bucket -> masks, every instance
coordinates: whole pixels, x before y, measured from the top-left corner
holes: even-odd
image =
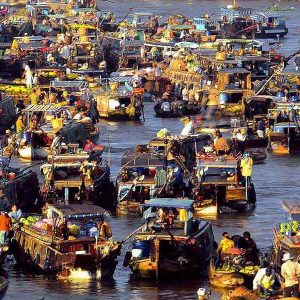
[[[16,175],[14,172],[10,172],[9,175],[9,180],[11,180],[11,181],[15,179]]]
[[[135,252],[136,255],[140,255],[137,257],[149,257],[150,251],[150,241],[148,240],[140,241],[142,240],[136,240],[133,242],[132,249],[132,253],[133,257]],[[135,250],[137,251],[134,251]],[[138,251],[139,250],[141,251]]]

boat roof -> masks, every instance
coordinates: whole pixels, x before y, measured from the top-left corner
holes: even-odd
[[[52,204],[48,206],[48,207],[55,212],[61,217],[68,218],[79,218],[94,217],[103,216],[106,212],[106,210],[98,206],[94,205],[71,204]]]
[[[158,207],[165,208],[192,209],[194,201],[193,200],[189,200],[183,199],[185,200],[173,198],[155,198],[157,199],[152,199],[142,205],[142,206],[147,207]]]
[[[153,13],[149,12],[135,12],[134,15],[139,16],[153,16]]]
[[[295,200],[290,202],[284,201],[282,201],[282,206],[284,210],[290,214],[300,214],[300,200]]]
[[[41,105],[37,104],[35,105],[29,105],[26,109],[25,107],[24,112],[57,112],[61,110],[62,108],[62,106],[58,106],[57,104],[51,104]]]
[[[246,100],[247,103],[250,103],[251,101],[264,102],[268,101],[270,100],[275,102],[279,101],[279,98],[275,96],[267,95],[255,95],[257,96],[250,97],[247,99]]]
[[[281,122],[276,124],[275,123],[274,128],[277,127],[287,127],[294,128],[298,127],[296,123],[292,122]]]
[[[220,73],[240,74],[250,74],[251,72],[243,68],[225,68],[218,71]]]
[[[214,160],[216,161],[208,160],[203,160],[203,166],[211,168],[237,168],[238,164],[238,162],[239,161],[235,160],[220,161]]]
[[[85,81],[59,81],[53,80],[55,81],[51,81],[51,86],[55,88],[70,88],[74,89],[76,88],[80,89],[84,88],[88,88],[88,83]]]

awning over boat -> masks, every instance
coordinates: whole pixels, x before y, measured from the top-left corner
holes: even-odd
[[[52,204],[48,206],[50,207],[49,208],[56,213],[61,217],[68,218],[77,218],[96,217],[100,217],[107,213],[108,212],[104,209],[98,206],[92,205],[72,204]]]
[[[179,208],[186,209],[192,209],[194,201],[192,200],[184,200],[173,198],[159,198],[155,199],[152,199],[142,205],[142,206],[147,207],[152,207],[171,208],[176,208],[181,209]]]
[[[51,87],[58,88],[62,88],[79,89],[83,89],[88,88],[88,83],[85,81],[52,81],[51,83]]]
[[[282,201],[282,206],[284,210],[290,214],[300,214],[300,200],[295,200],[290,202],[284,201]]]
[[[48,104],[46,105],[30,105],[26,108],[23,110],[26,112],[56,112],[60,111],[62,107],[55,104]]]

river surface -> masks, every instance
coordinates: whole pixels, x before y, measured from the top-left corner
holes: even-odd
[[[9,279],[9,287],[4,299],[40,300],[57,299],[137,299],[197,299],[196,292],[199,287],[207,287],[209,282],[198,280],[180,281],[158,284],[154,282],[137,282],[132,280],[130,276],[130,270],[122,266],[123,256],[126,249],[126,244],[116,270],[113,281],[107,282],[86,281],[80,282],[65,282],[36,277],[17,270],[10,266],[3,267]],[[272,228],[277,223],[283,221],[286,217],[281,207],[281,200],[293,200],[299,197],[300,189],[299,185],[300,175],[300,157],[282,157],[270,155],[264,164],[254,166],[253,177],[257,195],[257,207],[251,214],[221,215],[217,221],[213,221],[215,238],[219,240],[222,232],[227,231],[231,234],[241,234],[246,230],[250,231],[259,247],[269,247],[272,242]],[[137,144],[147,143],[156,133],[160,129],[166,127],[173,133],[179,133],[182,126],[178,119],[159,119],[154,117],[153,103],[146,103],[145,111],[146,122],[100,122],[101,134],[100,143],[107,145],[110,150],[105,155],[107,160],[111,161],[112,175],[115,177],[119,170],[122,153]],[[123,18],[132,6],[136,11],[152,12],[164,16],[173,13],[180,13],[188,16],[195,17],[208,12],[218,14],[218,7],[230,4],[226,1],[174,0],[129,1],[115,0],[114,4],[104,1],[98,3],[101,9],[114,11],[119,18]],[[282,7],[295,7],[295,11],[289,12],[288,22],[289,34],[284,43],[283,52],[290,53],[299,49],[300,41],[299,29],[300,3],[292,1],[280,1]],[[141,220],[137,218],[127,217],[118,218],[111,216],[110,221],[115,239],[121,240],[140,225]],[[273,2],[249,0],[250,1],[239,1],[241,6],[257,8],[265,8],[270,6]],[[211,299],[220,299],[220,294],[214,290]],[[20,164],[26,166],[27,162]],[[17,166],[20,162],[14,162]]]

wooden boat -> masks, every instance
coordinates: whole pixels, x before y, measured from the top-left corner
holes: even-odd
[[[13,168],[9,166],[9,159],[1,156],[1,164],[0,168],[2,175],[0,181],[0,188],[3,189],[4,194],[8,200],[11,206],[16,202],[22,211],[30,211],[34,208],[34,204],[39,194],[39,190],[37,174],[31,170],[27,168],[23,169]]]
[[[300,149],[300,136],[298,131],[299,125],[293,121],[291,122],[276,123],[269,135],[270,146],[272,153],[279,155],[285,155],[295,153],[299,153]]]
[[[244,158],[236,158],[230,155],[229,156],[217,157],[212,154],[203,154],[197,157],[197,167],[195,173],[195,179],[192,179],[190,188],[192,189],[191,196],[195,201],[194,205],[195,211],[198,214],[208,213],[212,212],[218,214],[223,208],[227,207],[235,211],[244,211],[252,207],[256,201],[255,188],[249,176],[247,179],[243,179],[241,172],[241,162]]]
[[[236,37],[241,37],[245,36],[251,38],[255,38],[264,39],[269,38],[284,37],[288,32],[285,21],[285,18],[280,14],[270,10],[268,11],[257,12],[250,8],[245,8],[238,5],[236,0],[233,0],[233,4],[221,9],[221,13],[222,21],[220,21],[221,25],[221,31],[223,36]]]
[[[97,108],[101,117],[113,120],[138,120],[143,115],[144,117],[143,108],[143,98],[144,90],[140,88],[132,88],[129,84],[133,79],[131,76],[125,77],[120,76],[120,77],[110,79],[110,91],[106,92],[99,92],[95,91],[95,99],[97,103]]]
[[[144,204],[143,203],[145,224],[136,232],[131,246],[131,250],[125,255],[124,265],[129,265],[134,275],[140,278],[147,279],[155,278],[160,280],[183,277],[195,277],[206,272],[215,248],[215,243],[211,224],[193,217],[193,201],[170,198],[162,198],[160,199],[153,199]],[[168,226],[165,222],[161,223],[155,218],[157,210],[165,211],[172,210],[175,216],[172,222]]]
[[[244,250],[237,248],[228,249],[229,253],[224,256],[224,261],[217,265],[216,258],[211,259],[210,263],[209,272],[209,276],[210,284],[218,288],[230,288],[230,289],[241,286],[247,285],[252,282],[256,274],[260,267],[251,262],[247,262],[244,256],[245,256]]]
[[[16,116],[16,114],[12,97],[4,96],[3,99],[1,95],[0,100],[0,133],[4,133],[6,129],[10,128],[13,124],[15,120]]]
[[[220,116],[239,116],[243,115],[244,109],[244,105],[243,103],[244,99],[254,94],[254,92],[252,89],[251,76],[251,72],[245,69],[241,68],[225,68],[218,71],[217,79],[215,87],[206,87],[208,91],[209,95],[210,102],[216,106],[219,110]]]
[[[101,156],[103,149],[100,149],[98,153],[95,148],[95,153],[91,155],[85,151],[76,150],[76,145],[70,145],[68,153],[59,155],[48,156],[48,162],[41,166],[41,172],[44,177],[43,187],[41,193],[44,201],[50,200],[55,202],[72,203],[91,203],[111,210],[115,208],[114,197],[114,187],[110,180],[110,168],[106,163],[102,162]]]
[[[87,279],[95,277],[103,279],[112,277],[117,264],[117,258],[120,254],[121,245],[118,241],[102,238],[95,227],[96,221],[104,216],[105,210],[99,207],[91,205],[76,205],[54,204],[48,206],[48,214],[50,213],[53,218],[36,221],[34,218],[31,224],[27,218],[14,229],[14,236],[11,244],[11,248],[17,262],[22,266],[31,268],[31,270],[49,275],[53,274],[57,275],[60,279],[76,278],[76,271],[79,276]],[[68,235],[63,234],[66,223],[68,221]],[[109,228],[106,224],[105,231]]]
[[[280,269],[283,262],[282,260],[284,253],[290,253],[290,254],[294,261],[297,261],[300,251],[299,234],[300,230],[299,226],[300,210],[300,200],[295,200],[291,201],[282,201],[282,205],[285,215],[289,215],[285,222],[275,224],[273,230],[273,240],[272,247],[269,253],[268,252],[267,260],[274,265],[275,269],[280,273]]]
[[[156,138],[151,140],[148,145],[139,145],[135,148],[124,153],[121,164],[122,168],[117,179],[116,187],[117,189],[117,213],[122,214],[141,214],[141,205],[148,200],[157,197],[181,197],[185,195],[182,175],[188,177],[194,166],[196,154],[196,149],[201,150],[208,140],[210,140],[210,136],[203,134],[187,136],[171,136]],[[175,165],[179,168],[168,168],[167,164]]]

